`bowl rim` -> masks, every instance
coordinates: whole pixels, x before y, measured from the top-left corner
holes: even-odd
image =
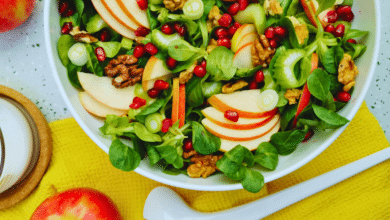
[[[71,104],[63,87],[57,71],[54,59],[54,55],[51,46],[52,43],[50,37],[50,7],[54,0],[46,0],[44,7],[44,33],[46,50],[48,55],[50,66],[53,73],[53,76],[58,87],[61,95],[72,115],[83,130],[93,141],[99,148],[108,153],[105,149],[106,145],[97,138],[83,121]],[[378,60],[381,34],[381,23],[380,0],[373,0],[376,16],[376,32],[375,43],[373,53],[373,58],[371,62],[370,69],[367,79],[363,87],[361,94],[354,100],[355,104],[346,117],[347,119],[352,120],[356,114],[363,102],[368,90],[375,72],[377,60]],[[177,181],[164,178],[153,173],[139,168],[133,170],[139,174],[155,181],[172,186],[187,189],[203,191],[226,191],[243,189],[242,185],[238,183],[226,185],[200,185],[188,183],[184,183]],[[335,141],[346,128],[349,124],[349,123],[337,129],[324,143],[305,158],[284,170],[280,171],[278,175],[274,175],[270,177],[265,178],[265,182],[269,182],[284,176],[298,169],[306,164],[316,157]]]

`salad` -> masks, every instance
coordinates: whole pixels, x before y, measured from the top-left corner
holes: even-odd
[[[222,174],[242,184],[243,188],[251,192],[259,192],[264,184],[264,176],[252,167],[258,167],[271,171],[276,169],[279,155],[290,155],[301,142],[307,141],[316,131],[339,128],[350,121],[336,113],[350,100],[358,70],[354,62],[365,52],[364,38],[369,32],[350,28],[354,17],[352,10],[353,0],[132,0],[60,0],[59,4],[61,35],[58,41],[58,54],[67,71],[69,81],[79,92],[80,103],[89,112],[105,121],[100,133],[113,140],[109,150],[109,157],[113,166],[124,171],[131,171],[137,168],[142,160],[147,158],[151,166],[162,166],[164,173],[175,175],[188,175],[190,179]]]

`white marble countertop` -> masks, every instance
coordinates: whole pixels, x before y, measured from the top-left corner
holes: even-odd
[[[52,75],[48,60],[44,41],[43,14],[43,9],[44,1],[38,1],[32,15],[24,24],[14,30],[4,33],[0,33],[0,84],[10,87],[22,93],[36,104],[41,110],[49,122],[60,119],[71,117],[71,114],[62,98]],[[390,139],[390,76],[390,22],[390,15],[387,10],[390,10],[390,1],[381,1],[381,19],[382,27],[381,44],[379,57],[374,78],[365,99],[370,110],[376,116],[384,131],[389,141]]]

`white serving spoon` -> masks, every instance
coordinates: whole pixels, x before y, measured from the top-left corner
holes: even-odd
[[[152,190],[146,200],[143,212],[143,217],[148,220],[228,220],[232,219],[258,220],[312,195],[363,171],[390,158],[390,147],[329,172],[291,187],[279,192],[253,202],[223,211],[211,213],[204,213],[196,211],[190,208],[177,193],[172,190],[165,187],[158,187]]]

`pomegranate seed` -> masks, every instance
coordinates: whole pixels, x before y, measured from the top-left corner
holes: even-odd
[[[285,38],[287,36],[288,32],[288,31],[285,27],[279,26],[278,26],[274,28],[274,34],[282,38]]]
[[[174,29],[175,29],[177,33],[179,33],[180,36],[184,36],[186,34],[187,30],[185,26],[183,25],[181,25],[177,23],[175,24],[174,25]]]
[[[250,90],[257,89],[258,89],[258,83],[254,80],[249,83],[249,88]]]
[[[134,56],[138,58],[143,56],[145,54],[145,50],[143,46],[142,45],[139,45],[135,46],[133,53]]]
[[[337,100],[334,96],[333,99],[336,103],[337,101]]]
[[[334,23],[338,20],[339,16],[336,12],[337,11],[331,10],[333,11],[329,11],[326,15],[324,19],[325,22],[330,23]]]
[[[354,39],[349,39],[346,41],[353,44],[357,44],[357,41]]]
[[[238,0],[238,3],[240,7],[239,8],[240,12],[241,11],[245,10],[248,5],[249,5],[249,1],[247,0]]]
[[[61,33],[64,34],[69,34],[69,33],[73,28],[72,22],[65,22],[61,30]]]
[[[59,3],[59,13],[62,14],[66,12],[69,7],[69,3],[67,1],[63,1]]]
[[[140,104],[141,103],[132,103],[132,105],[131,103],[129,107],[132,109],[139,109],[141,107]]]
[[[336,95],[336,99],[340,102],[344,102],[344,103],[348,102],[351,98],[351,96],[348,92],[342,91],[338,92]]]
[[[343,24],[338,24],[336,28],[334,34],[335,37],[343,37],[345,32],[345,25]]]
[[[164,24],[163,26],[162,24],[161,30],[164,34],[169,35],[173,34],[174,33],[174,29],[172,24]]]
[[[148,89],[148,93],[147,91],[149,97],[152,98],[156,98],[158,95],[160,91],[153,88],[149,90]]]
[[[141,10],[146,10],[148,7],[148,1],[146,0],[136,0],[136,1],[138,5]]]
[[[206,68],[201,65],[197,65],[194,69],[194,74],[199,77],[204,77],[206,74],[207,73]]]
[[[350,6],[341,6],[336,9],[336,13],[340,16],[343,16],[347,14],[352,13],[352,10]]]
[[[225,110],[224,117],[227,119],[231,121],[236,122],[238,121],[239,117],[238,113],[236,111],[228,110],[226,112]]]
[[[326,26],[324,30],[329,33],[334,34],[336,29],[332,24],[330,24]]]
[[[192,141],[191,139],[186,139],[183,144],[183,150],[186,152],[191,152],[189,151],[193,150],[193,146]]]
[[[214,33],[217,38],[219,39],[223,38],[227,38],[228,34],[228,30],[227,32],[226,28],[225,28],[219,27],[221,28],[217,28]]]
[[[228,33],[231,38],[233,35],[234,35],[238,28],[233,25],[228,28]]]
[[[230,14],[224,13],[226,14],[223,14],[221,18],[218,21],[219,25],[223,27],[227,27],[231,24],[232,20],[232,16]]]
[[[234,22],[233,26],[237,28],[237,29],[241,27],[241,24],[238,22]]]
[[[141,26],[142,27],[138,27],[136,31],[134,32],[137,37],[144,37],[150,33],[150,30],[146,28]]]
[[[105,61],[106,57],[106,54],[103,48],[101,47],[97,47],[94,52],[95,52],[95,54],[99,62],[101,62]]]
[[[64,17],[68,17],[73,15],[74,11],[72,8],[69,8],[65,11],[66,12],[61,15]]]
[[[162,121],[162,126],[161,130],[163,133],[167,133],[168,132],[170,127],[172,127],[173,123],[173,121],[171,119],[167,118]]]
[[[341,19],[344,21],[350,22],[354,19],[354,15],[352,12],[343,16],[341,16]]]
[[[110,32],[107,30],[103,30],[100,34],[100,39],[103,43],[104,42],[110,41]]]
[[[144,48],[145,48],[145,51],[151,55],[154,55],[158,53],[158,51],[157,47],[153,44],[149,42],[149,43],[146,44]]]
[[[199,64],[203,67],[206,68],[207,64],[206,60],[201,60],[203,61]]]
[[[303,141],[301,142],[306,142],[312,138],[314,134],[314,132],[310,130],[306,133],[306,134]]]
[[[133,103],[138,103],[140,106],[141,107],[145,105],[146,105],[146,100],[139,97],[134,97],[133,99]]]
[[[260,70],[256,72],[254,78],[254,80],[258,83],[260,83],[264,81],[264,72],[261,70]]]
[[[231,45],[231,43],[230,39],[226,38],[221,38],[223,39],[218,39],[217,42],[219,46],[224,46],[229,49],[230,49]]]
[[[268,27],[265,31],[265,35],[267,39],[271,39],[275,38],[275,28],[273,27]]]
[[[276,39],[272,39],[268,41],[270,42],[269,43],[272,48],[277,48],[277,43]]]
[[[235,16],[238,12],[240,8],[240,7],[239,3],[234,3],[228,7],[227,11],[231,16]]]
[[[170,57],[166,60],[166,63],[169,69],[173,69],[177,66],[178,62],[174,59]]]
[[[157,90],[165,90],[169,88],[170,87],[169,83],[164,81],[165,80],[156,80],[154,84],[154,87],[153,88]]]

